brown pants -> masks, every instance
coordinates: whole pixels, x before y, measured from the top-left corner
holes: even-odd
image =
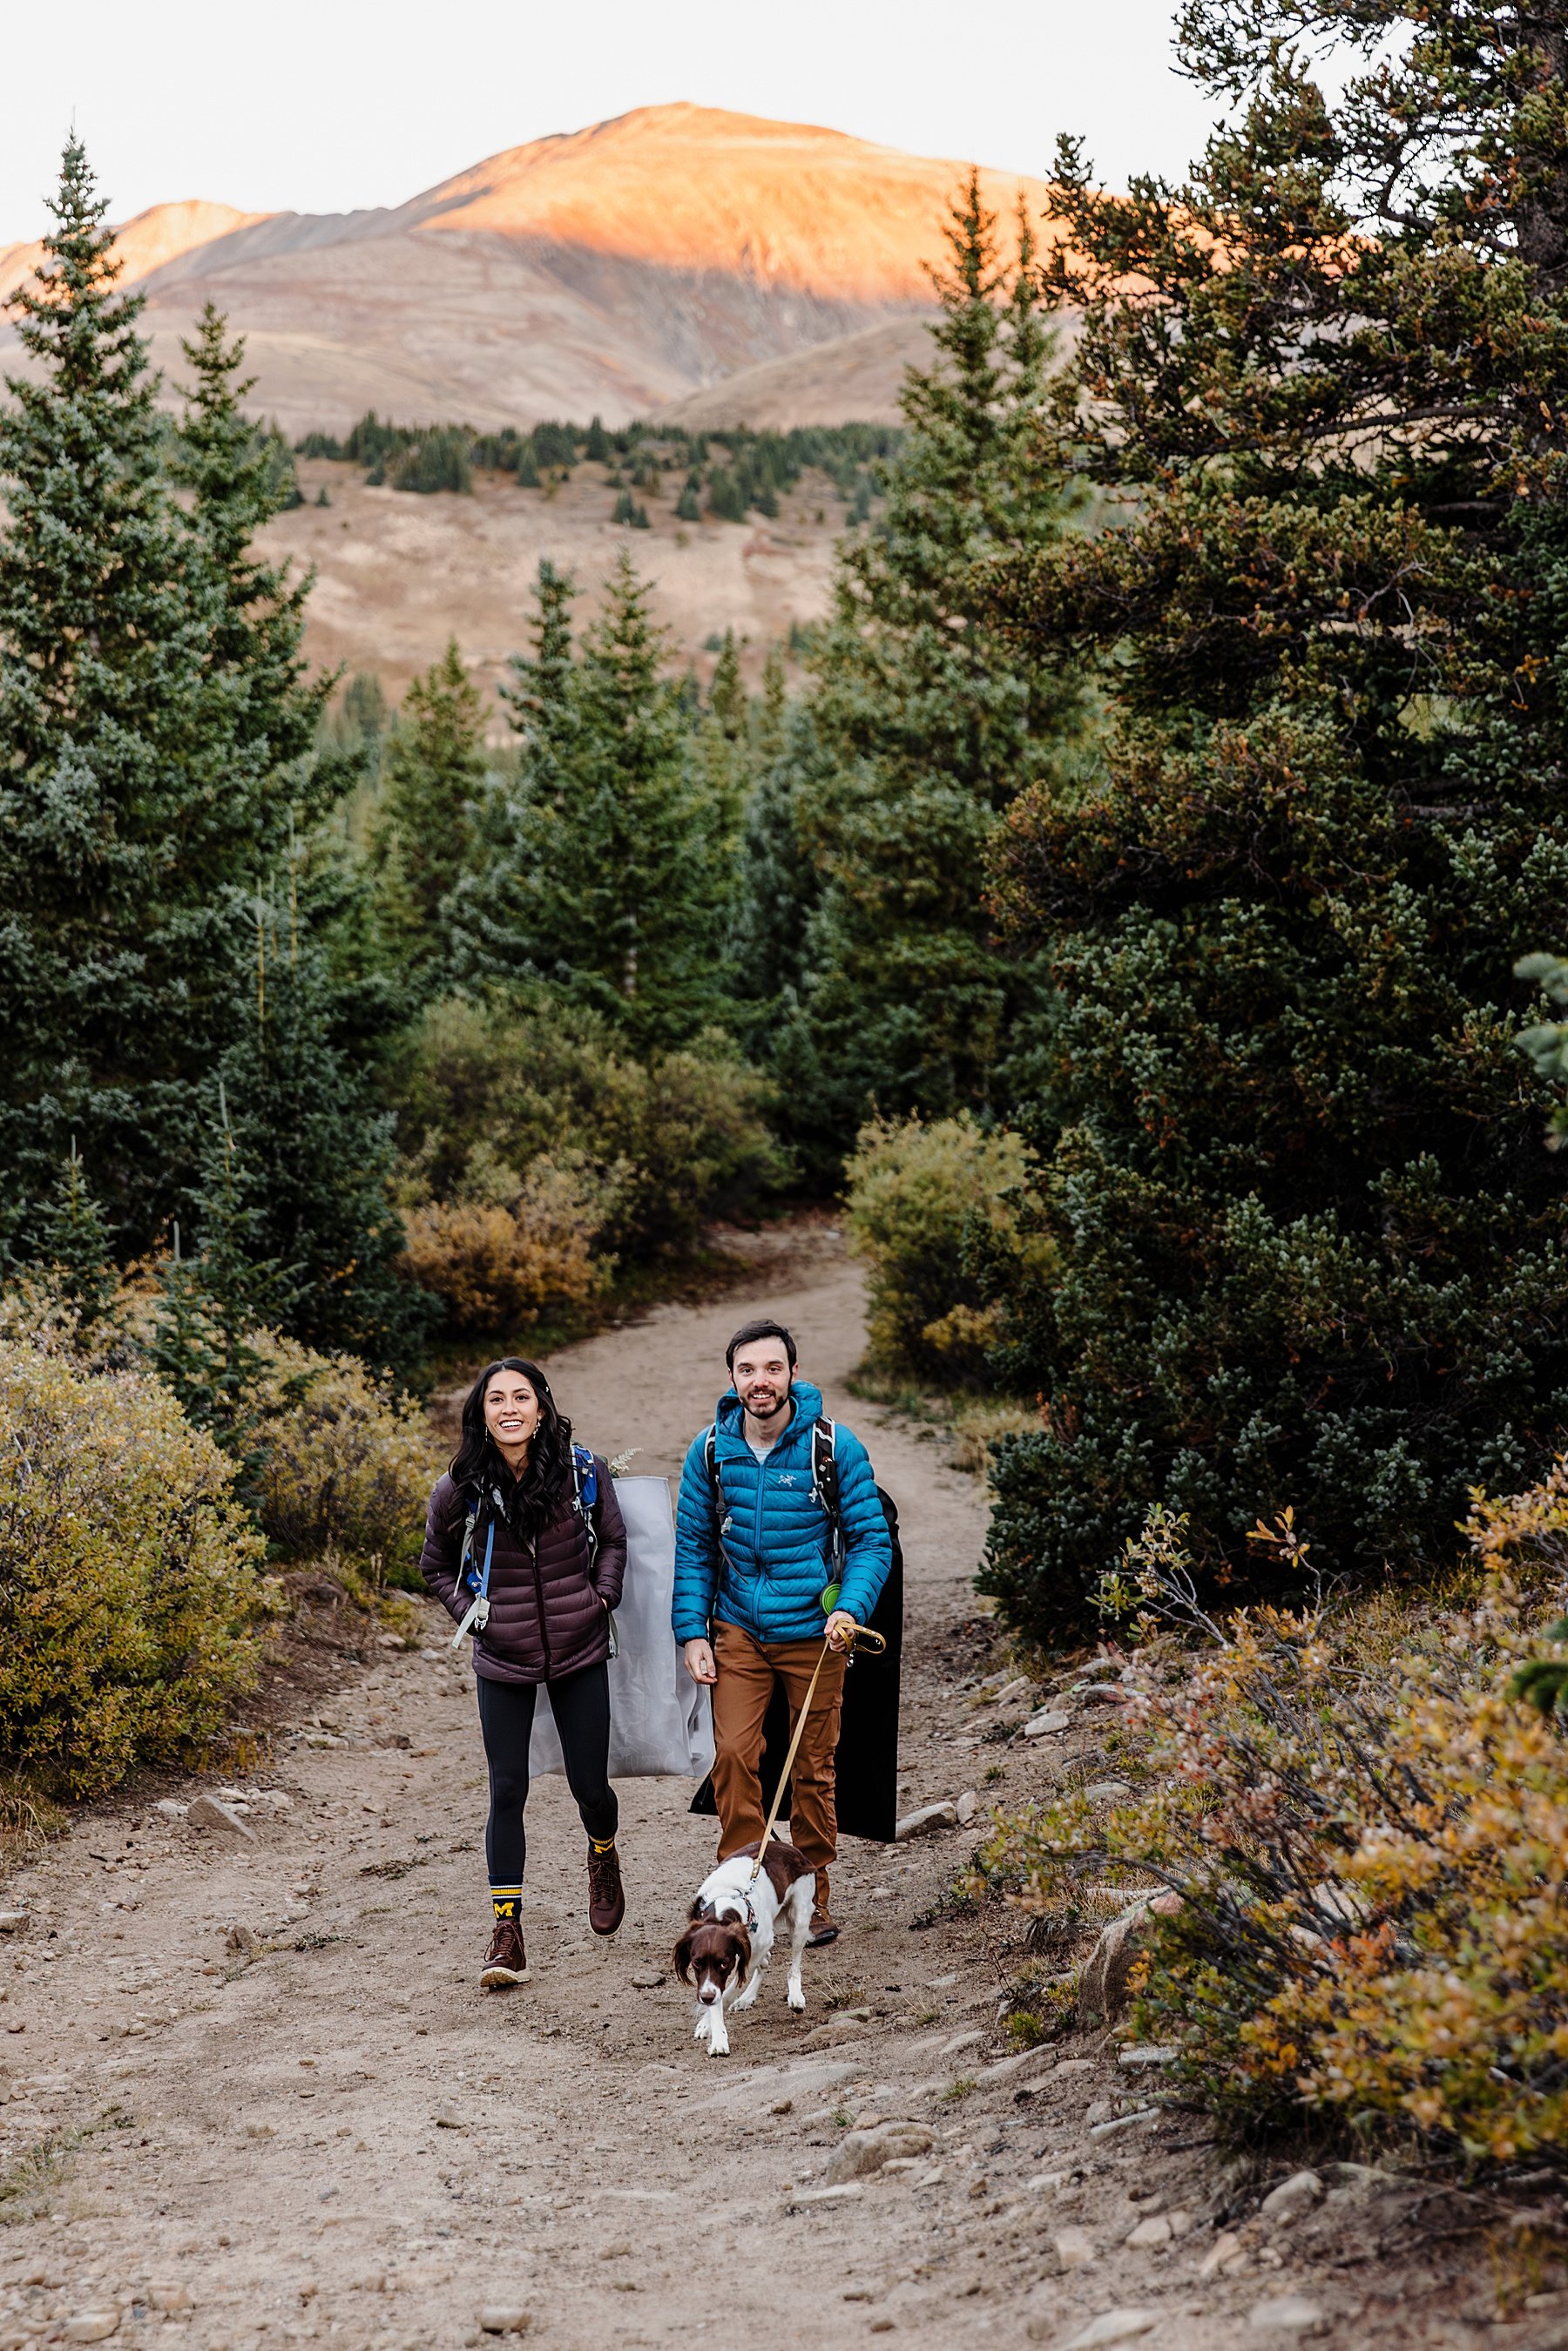
[[[761,1788],[759,1773],[766,1713],[776,1678],[785,1686],[791,1736],[807,1687],[822,1650],[821,1639],[760,1644],[740,1628],[719,1621],[713,1631],[717,1677],[712,1699],[716,1752],[713,1782],[720,1825],[719,1861],[761,1837],[773,1792]],[[836,1857],[835,1759],[846,1658],[841,1653],[831,1652],[822,1667],[791,1773],[793,1798],[790,1839],[817,1874],[816,1904],[826,1910],[829,1901],[828,1865]]]

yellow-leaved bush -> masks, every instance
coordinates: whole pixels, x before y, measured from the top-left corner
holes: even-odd
[[[985,1867],[1037,1914],[1082,1917],[1098,1875],[1179,1894],[1173,1916],[1149,1918],[1136,2019],[1141,2032],[1178,2045],[1184,2095],[1211,2105],[1233,2129],[1281,2123],[1310,2107],[1371,2132],[1408,2134],[1483,2162],[1568,2149],[1568,1746],[1559,1729],[1508,1693],[1520,1662],[1542,1652],[1543,1625],[1560,1615],[1568,1559],[1568,1472],[1561,1462],[1540,1486],[1503,1502],[1477,1497],[1468,1532],[1483,1577],[1471,1604],[1419,1609],[1388,1597],[1301,1614],[1260,1608],[1207,1627],[1213,1644],[1195,1659],[1155,1635],[1158,1617],[1197,1619],[1179,1520],[1155,1514],[1127,1563],[1145,1604],[1144,1664],[1116,1738],[1116,1771],[1140,1783],[1107,1812],[1079,1792],[998,1823],[982,1856]],[[1281,1536],[1304,1562],[1305,1546],[1286,1525]]]
[[[258,1627],[274,1596],[262,1573],[263,1543],[234,1493],[232,1467],[210,1437],[188,1425],[172,1395],[154,1378],[135,1371],[94,1374],[61,1352],[0,1340],[0,1755],[63,1795],[89,1796],[115,1785],[138,1761],[193,1756],[221,1728],[229,1700],[255,1678]]]
[[[254,1395],[262,1416],[257,1482],[260,1522],[271,1541],[296,1560],[332,1556],[377,1581],[405,1581],[421,1547],[427,1496],[444,1464],[423,1409],[351,1355],[321,1355],[286,1337],[267,1332],[252,1341],[265,1364]]]
[[[423,1201],[405,1207],[403,1266],[413,1281],[443,1300],[450,1326],[457,1332],[486,1333],[514,1327],[547,1311],[583,1303],[606,1284],[614,1260],[594,1255],[604,1219],[601,1188],[582,1165],[541,1155],[519,1174],[486,1157],[480,1177],[462,1198]]]

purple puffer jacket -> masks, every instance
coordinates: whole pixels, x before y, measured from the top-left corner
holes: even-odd
[[[597,1498],[591,1513],[599,1542],[591,1562],[588,1533],[574,1505],[570,1479],[555,1516],[532,1544],[518,1537],[504,1515],[497,1511],[489,1586],[490,1613],[486,1632],[473,1640],[475,1671],[482,1677],[516,1684],[549,1682],[605,1660],[609,1653],[608,1612],[620,1602],[626,1562],[626,1534],[612,1480],[604,1461],[596,1456]],[[474,1594],[457,1583],[469,1499],[444,1474],[432,1493],[420,1565],[426,1584],[455,1621],[461,1621]],[[491,1513],[482,1510],[475,1532],[476,1564],[482,1563]]]

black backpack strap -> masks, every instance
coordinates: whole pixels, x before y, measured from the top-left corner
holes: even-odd
[[[836,1424],[824,1416],[813,1424],[811,1435],[812,1491],[829,1520],[831,1532],[833,1556],[841,1559],[844,1548],[836,1456]]]

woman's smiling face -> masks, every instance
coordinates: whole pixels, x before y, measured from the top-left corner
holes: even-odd
[[[484,1415],[487,1431],[506,1458],[520,1456],[527,1448],[540,1421],[540,1404],[534,1388],[525,1374],[503,1369],[497,1373],[486,1386],[484,1400]]]

